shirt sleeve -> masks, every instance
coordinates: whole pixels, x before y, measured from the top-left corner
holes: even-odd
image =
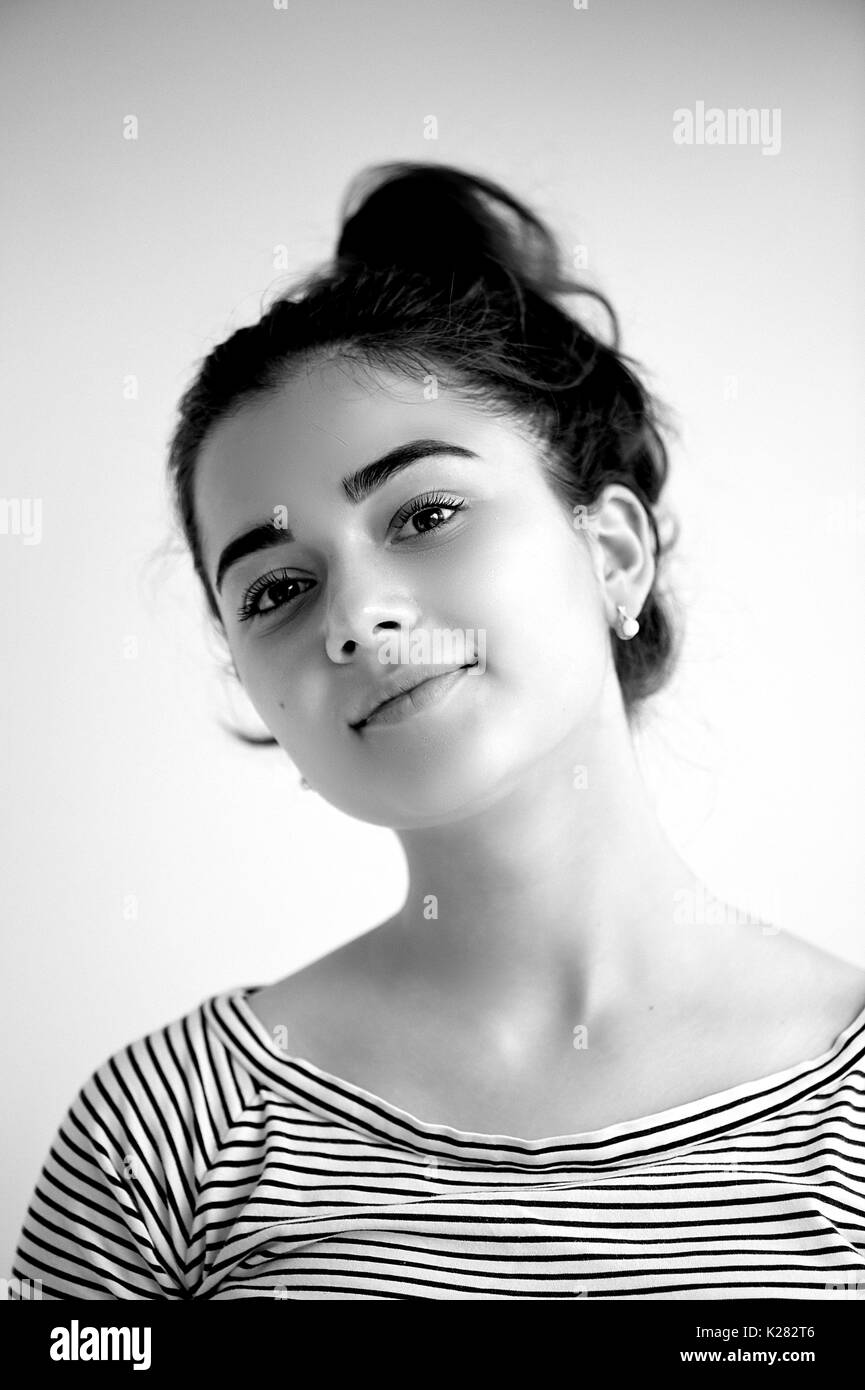
[[[130,1048],[108,1058],[81,1087],[57,1130],[33,1192],[21,1230],[8,1289],[9,1300],[35,1299],[140,1300],[189,1298],[186,1286],[184,1258],[188,1228],[182,1204],[170,1189],[166,1174],[166,1152],[172,1141],[169,1098],[153,1091]]]

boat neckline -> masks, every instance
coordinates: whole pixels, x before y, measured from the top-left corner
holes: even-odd
[[[326,1093],[326,1112],[340,1111],[366,1128],[381,1129],[368,1118],[372,1113],[423,1138],[440,1139],[475,1149],[518,1151],[530,1155],[553,1149],[569,1151],[596,1149],[620,1138],[643,1136],[700,1118],[709,1121],[721,1111],[729,1112],[718,1128],[724,1131],[737,1122],[736,1107],[746,1108],[753,1119],[753,1105],[763,1098],[772,1112],[826,1082],[825,1069],[865,1025],[865,1005],[822,1053],[784,1068],[665,1109],[577,1133],[553,1135],[532,1139],[499,1133],[469,1131],[423,1119],[359,1085],[322,1068],[308,1058],[282,1052],[248,1002],[250,997],[268,986],[262,984],[243,986],[213,997],[211,1003],[231,1006],[272,1063],[281,1070],[276,1073],[303,1079]],[[813,1073],[806,1090],[790,1095],[787,1088]],[[859,1057],[865,1056],[865,1038]]]

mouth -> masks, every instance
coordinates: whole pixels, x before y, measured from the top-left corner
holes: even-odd
[[[479,664],[475,661],[457,668],[453,668],[436,675],[425,677],[413,686],[383,701],[364,718],[349,725],[357,733],[368,727],[398,723],[420,711],[438,703],[462,677],[465,671]]]

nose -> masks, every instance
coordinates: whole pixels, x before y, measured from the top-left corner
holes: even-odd
[[[330,597],[326,606],[324,640],[327,654],[334,663],[343,664],[356,658],[357,651],[376,652],[383,638],[389,633],[411,630],[419,624],[420,610],[416,601],[386,568],[355,559],[352,563],[333,568],[329,577]]]

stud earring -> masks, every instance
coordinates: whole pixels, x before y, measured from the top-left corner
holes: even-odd
[[[302,790],[309,790],[311,789],[310,785],[304,776],[300,776],[300,785]]]
[[[619,615],[617,626],[618,635],[625,640],[632,638],[639,631],[640,625],[637,619],[628,616],[626,612],[625,606],[621,604],[617,606],[617,611]]]

